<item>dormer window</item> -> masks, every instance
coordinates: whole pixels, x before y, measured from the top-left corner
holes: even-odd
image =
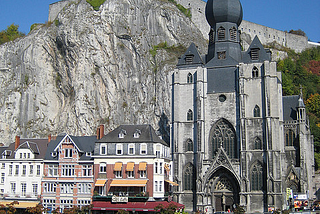
[[[122,129],[119,134],[118,137],[120,138],[124,138],[127,133],[125,132],[127,131]]]
[[[51,156],[53,157],[57,157],[57,152],[51,152]]]
[[[225,40],[225,28],[221,27],[217,30],[218,38],[219,42],[221,40]]]
[[[65,158],[72,158],[72,149],[65,149]]]
[[[139,138],[141,134],[141,131],[139,129],[135,129],[137,130],[135,131],[133,137],[135,138]]]
[[[100,153],[101,155],[105,155],[107,153],[106,150],[107,152],[106,148],[107,148],[106,144],[101,144],[100,147]]]
[[[230,36],[230,40],[233,41],[237,41],[237,31],[235,27],[233,27],[229,30]]]
[[[259,58],[259,48],[252,48],[250,52],[250,56],[252,60],[258,60]]]
[[[186,64],[191,64],[193,61],[194,55],[190,54],[191,55],[186,55],[185,60]]]

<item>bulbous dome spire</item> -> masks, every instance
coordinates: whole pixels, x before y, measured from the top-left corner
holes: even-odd
[[[243,17],[243,13],[241,4],[239,0],[208,0],[206,6],[206,11],[205,9],[206,14],[206,18],[209,24],[213,29],[215,25],[215,24],[221,22],[230,22],[235,23],[239,26],[241,23]]]

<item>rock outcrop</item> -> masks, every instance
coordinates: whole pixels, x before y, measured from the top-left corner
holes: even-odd
[[[90,135],[95,134],[96,127],[102,123],[110,130],[121,124],[151,124],[157,129],[162,129],[158,126],[160,118],[170,117],[170,72],[177,62],[177,58],[191,42],[195,42],[203,53],[206,48],[207,41],[195,25],[171,3],[165,0],[107,0],[96,12],[85,0],[69,1],[54,21],[39,26],[32,30],[27,36],[0,46],[0,136],[3,144],[9,144],[17,134],[23,137],[45,137],[49,134],[57,134],[65,132],[75,135]]]

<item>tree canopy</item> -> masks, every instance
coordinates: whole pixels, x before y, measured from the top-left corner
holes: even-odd
[[[316,164],[316,169],[320,169],[320,47],[308,49],[299,54],[289,51],[286,59],[278,61],[277,66],[278,71],[282,71],[282,77],[283,95],[290,95],[299,94],[300,87],[302,86],[304,99],[308,114],[310,122],[310,126],[312,135],[314,135],[315,160]]]
[[[15,25],[14,23],[7,27],[7,29],[1,31],[0,34],[0,45],[7,42],[12,41],[20,37],[25,36],[25,34],[19,31],[18,32],[19,25]]]

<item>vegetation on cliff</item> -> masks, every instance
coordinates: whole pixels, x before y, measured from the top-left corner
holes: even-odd
[[[0,45],[7,42],[12,41],[20,37],[25,36],[25,34],[19,31],[18,32],[19,25],[15,25],[14,23],[7,27],[7,29],[1,31],[0,34]]]
[[[311,131],[314,136],[315,159],[316,163],[316,169],[320,169],[320,47],[308,49],[299,54],[297,54],[291,51],[288,51],[288,57],[282,60],[278,60],[277,69],[282,72],[283,90],[283,94],[288,95],[299,94],[300,88],[301,86],[303,89],[303,94],[308,114],[310,121],[310,125]]]
[[[105,1],[106,0],[86,0],[94,9],[94,10],[98,11],[100,7]]]

